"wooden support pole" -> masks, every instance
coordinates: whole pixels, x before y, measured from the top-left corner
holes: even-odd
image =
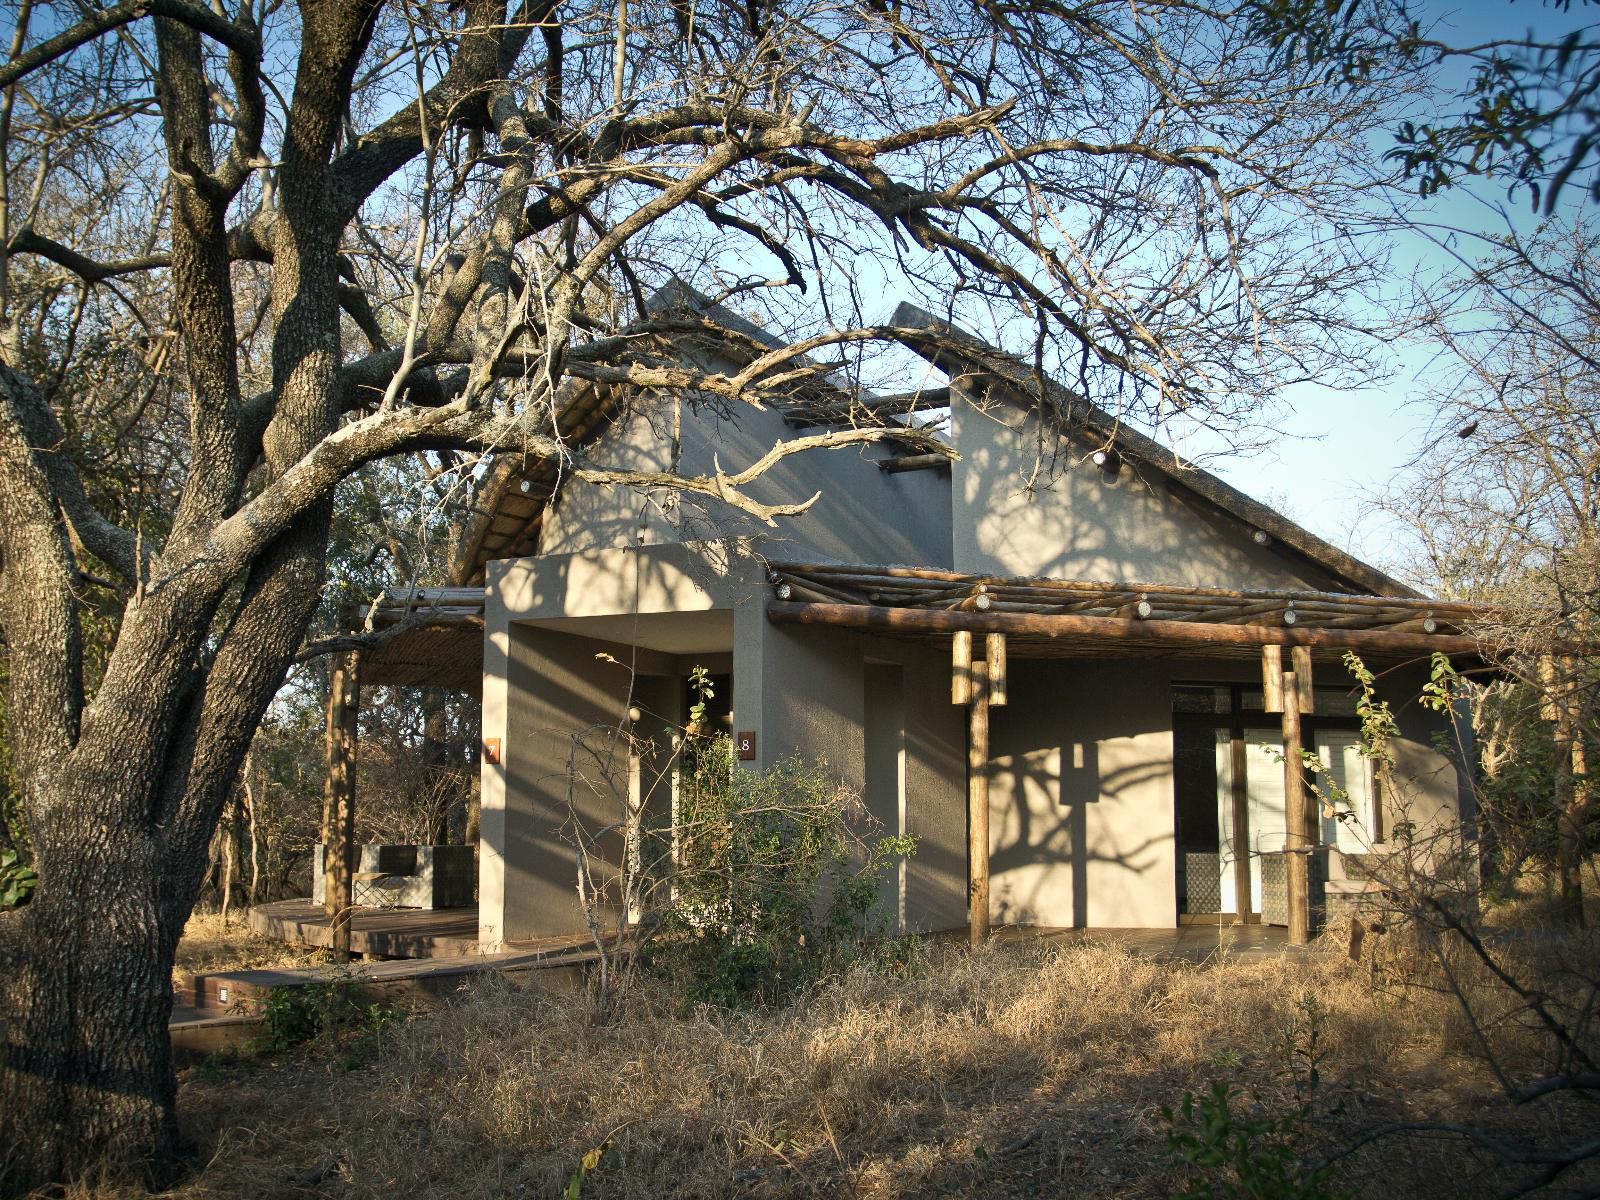
[[[985,643],[989,702],[991,706],[1005,706],[1007,702],[1007,659],[1005,634],[986,634]]]
[[[1282,681],[1284,704],[1282,719],[1282,752],[1284,761],[1285,837],[1288,917],[1288,942],[1294,945],[1306,945],[1310,935],[1309,906],[1309,870],[1310,846],[1307,832],[1306,791],[1301,757],[1302,737],[1296,674],[1291,671],[1284,674]]]
[[[958,630],[952,636],[951,650],[952,654],[951,703],[955,705],[965,705],[970,702],[972,695],[972,633],[966,630]]]
[[[1296,696],[1300,715],[1315,714],[1313,673],[1311,651],[1308,646],[1294,646],[1291,651],[1292,670],[1296,683]]]
[[[1262,648],[1262,668],[1264,703],[1264,713],[1280,713],[1284,711],[1284,699],[1282,651],[1281,645],[1267,645]]]
[[[326,765],[324,825],[325,908],[330,918],[333,951],[336,958],[350,956],[350,921],[353,905],[353,879],[356,863],[355,833],[354,829],[356,766],[360,699],[359,656],[353,652],[337,655],[332,662],[326,724]]]
[[[1231,740],[1230,748],[1232,768],[1232,839],[1234,863],[1235,910],[1239,923],[1247,923],[1252,910],[1252,897],[1250,877],[1248,759],[1247,744],[1242,736],[1236,735]]]
[[[969,925],[971,945],[975,950],[987,941],[990,932],[989,871],[989,684],[986,658],[973,662],[971,693],[968,760],[969,806]]]

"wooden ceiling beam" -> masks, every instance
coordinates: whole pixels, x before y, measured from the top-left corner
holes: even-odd
[[[1478,641],[1466,636],[1371,630],[1351,630],[1290,626],[1229,625],[1152,619],[1148,620],[1061,614],[1035,614],[772,601],[767,606],[768,620],[777,625],[819,625],[895,633],[909,632],[947,634],[959,631],[1014,634],[1056,639],[1075,639],[1112,646],[1126,642],[1195,647],[1240,647],[1282,645],[1396,654],[1472,654],[1478,651]]]

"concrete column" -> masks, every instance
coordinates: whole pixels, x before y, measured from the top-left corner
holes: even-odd
[[[504,592],[507,563],[490,563],[486,581],[483,683],[481,713],[478,842],[479,941],[481,950],[494,951],[505,938],[507,828],[505,802],[508,758],[514,753],[507,722],[510,651],[510,622]]]

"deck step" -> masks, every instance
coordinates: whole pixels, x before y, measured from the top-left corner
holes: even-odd
[[[213,1012],[175,1006],[173,1018],[169,1026],[169,1034],[174,1060],[177,1066],[189,1066],[203,1061],[211,1055],[246,1050],[257,1040],[263,1018],[253,1015],[218,1015]]]
[[[588,968],[600,958],[592,947],[561,945],[550,948],[513,949],[496,953],[291,968],[276,968],[196,974],[179,994],[197,1013],[209,1016],[258,1013],[266,998],[276,989],[347,983],[374,1000],[428,1003],[458,989],[467,978],[487,972],[521,975],[539,972],[538,986],[559,991],[581,986]]]

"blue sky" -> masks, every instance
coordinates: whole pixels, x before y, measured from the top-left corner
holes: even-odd
[[[1390,488],[1422,449],[1431,414],[1426,398],[1428,383],[1439,370],[1426,346],[1395,346],[1392,378],[1386,385],[1359,394],[1305,385],[1284,394],[1288,412],[1280,423],[1284,433],[1268,449],[1250,456],[1232,456],[1207,462],[1210,469],[1259,499],[1272,503],[1314,532],[1382,565],[1393,566],[1403,550],[1395,526],[1371,508],[1372,495]],[[1560,34],[1592,23],[1594,14],[1578,2],[1570,13],[1531,1],[1480,0],[1476,3],[1429,6],[1441,23],[1438,37],[1453,44],[1467,44],[1492,37]],[[1438,222],[1462,228],[1492,229],[1503,219],[1493,210],[1501,208],[1520,224],[1529,220],[1527,197],[1507,198],[1503,190],[1482,186],[1475,191],[1451,189],[1424,211]],[[1409,238],[1396,247],[1396,275],[1415,267],[1429,272],[1449,266],[1448,256],[1422,238]],[[1582,185],[1567,189],[1575,201]]]

